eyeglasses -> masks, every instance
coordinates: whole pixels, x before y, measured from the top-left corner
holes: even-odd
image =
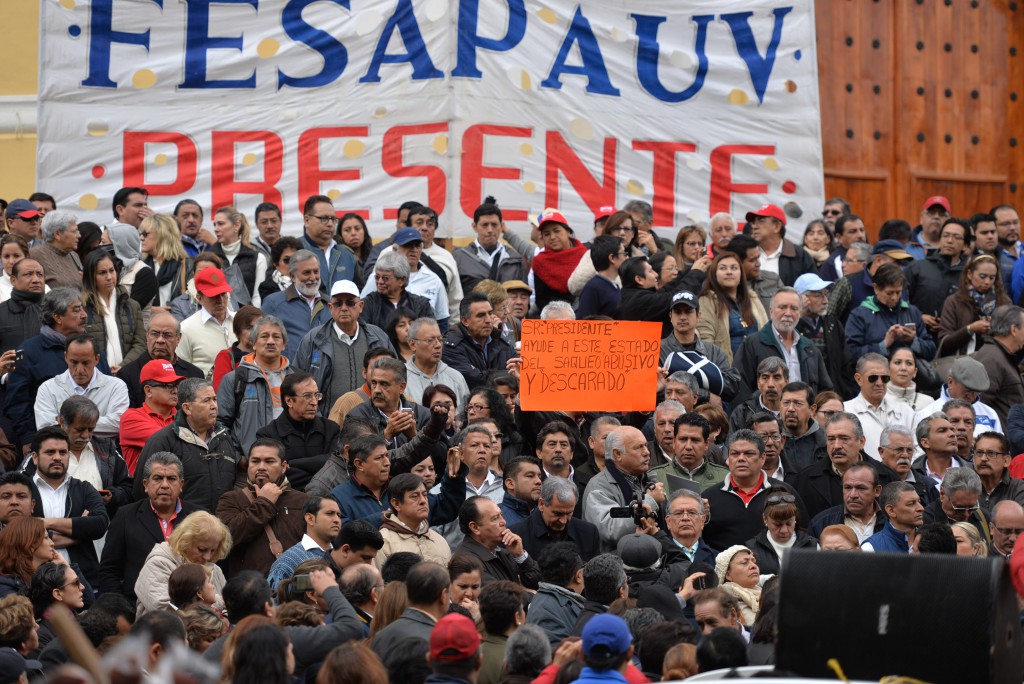
[[[868,383],[872,384],[876,384],[880,381],[884,383],[889,383],[891,379],[891,376],[887,374],[881,375],[875,374],[871,374],[867,376]]]
[[[483,404],[474,404],[472,403],[467,405],[467,411],[481,411],[488,410],[490,406]]]
[[[830,418],[834,415],[840,411],[826,410],[820,410],[816,412],[819,413],[825,416],[827,417],[825,418]]]
[[[951,505],[952,510],[956,513],[972,513],[976,511],[980,510],[980,506],[976,504],[968,507],[960,507],[953,505]]]
[[[837,209],[826,209],[822,211],[822,216],[842,216],[842,211]]]
[[[982,451],[975,451],[974,455],[975,459],[979,458],[986,459],[991,459],[1000,457],[1008,455],[1008,452],[996,451],[991,451],[986,450]]]
[[[698,510],[694,509],[689,509],[687,510],[683,510],[671,512],[669,514],[670,516],[678,518],[683,519],[689,518],[694,519],[701,517],[702,515]]]
[[[139,237],[143,239],[147,238],[148,236],[152,234],[152,232],[150,231],[139,231]]]
[[[630,233],[635,232],[635,229],[631,227],[618,226],[618,227],[612,229],[608,232],[613,235],[621,233]]]
[[[993,526],[993,528],[1001,534],[1005,536],[1019,536],[1024,534],[1024,528],[1009,528],[997,527]]]
[[[791,494],[777,494],[769,497],[766,501],[766,507],[776,505],[787,504],[792,504],[796,502],[796,497]]]
[[[844,258],[842,263],[850,264],[854,264],[865,263],[865,260],[860,259],[848,258]]]
[[[175,332],[165,332],[154,330],[147,331],[147,335],[155,339],[164,339],[171,340],[176,338],[179,333]]]
[[[762,439],[765,440],[770,441],[774,443],[780,443],[782,439],[782,434],[778,433],[769,434],[761,435]]]
[[[346,307],[353,308],[358,305],[359,300],[355,298],[347,298],[345,299],[335,299],[331,301],[331,305],[337,308],[341,308]]]
[[[323,399],[323,395],[320,391],[315,393],[307,393],[299,395],[297,397],[307,402],[311,402],[314,401],[318,402]]]
[[[420,342],[433,346],[439,346],[443,344],[443,337],[433,337],[431,338],[410,338],[411,341]]]
[[[375,274],[374,277],[375,281],[382,282],[386,283],[392,281],[392,275],[388,274]]]
[[[339,220],[337,216],[327,215],[328,216],[306,215],[307,217],[312,218],[318,220],[321,224],[326,225],[336,225]]]

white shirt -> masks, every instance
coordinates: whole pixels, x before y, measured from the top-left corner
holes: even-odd
[[[304,534],[300,542],[302,548],[306,551],[320,550],[325,553],[329,552],[333,548],[331,544],[328,544],[326,548],[321,547],[314,539],[307,534]]]
[[[779,273],[779,262],[784,242],[780,240],[778,247],[773,253],[769,254],[759,247],[759,258],[761,270],[777,274]]]
[[[874,527],[877,521],[877,513],[875,513],[868,522],[862,523],[859,519],[845,514],[843,523],[857,535],[859,545],[863,543],[874,534]]]
[[[360,327],[357,323],[355,335],[350,336],[341,329],[336,322],[333,325],[334,330],[340,341],[348,346],[352,346],[358,338]]]
[[[97,490],[104,489],[95,454],[90,441],[85,447],[79,457],[76,457],[73,452],[69,452],[69,463],[67,471],[68,476],[76,479],[85,481],[89,483]]]
[[[480,487],[476,487],[469,479],[467,476],[466,483],[467,494],[471,491],[473,496],[481,496],[486,495],[487,491],[493,484],[497,476],[493,471],[488,470],[488,474],[482,483]]]
[[[799,333],[795,330],[791,331],[794,336],[791,347],[787,345],[774,325],[772,325],[772,331],[782,350],[783,356],[789,370],[789,382],[797,382],[801,381],[801,371],[797,348],[800,337]]]
[[[33,476],[33,481],[39,493],[44,517],[49,518],[67,518],[68,475],[66,476],[58,487],[54,488],[41,478],[38,472]],[[56,549],[59,554],[70,564],[70,557],[67,549]]]
[[[870,404],[861,393],[855,398],[844,403],[844,410],[857,416],[861,423],[866,441],[864,446],[864,450],[868,456],[877,461],[882,460],[878,450],[881,432],[890,425],[899,424],[911,429],[913,421],[913,411],[906,403],[894,400],[887,396],[883,398],[877,409]]]

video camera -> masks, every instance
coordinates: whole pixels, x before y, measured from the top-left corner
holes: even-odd
[[[644,494],[640,492],[636,492],[633,498],[627,506],[619,507],[613,507],[608,511],[611,518],[632,518],[634,525],[640,526],[645,518],[656,519],[657,517],[655,513],[649,511],[644,508]]]

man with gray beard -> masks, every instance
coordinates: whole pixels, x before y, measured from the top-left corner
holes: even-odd
[[[265,315],[275,316],[284,322],[288,336],[288,343],[284,351],[285,358],[293,361],[300,341],[310,330],[331,320],[331,315],[328,301],[321,292],[320,262],[317,256],[311,251],[303,249],[294,253],[289,263],[289,270],[292,284],[283,291],[272,294],[261,303]]]

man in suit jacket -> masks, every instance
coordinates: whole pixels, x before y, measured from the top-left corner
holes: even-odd
[[[134,590],[138,575],[153,546],[167,540],[176,524],[200,508],[180,500],[183,483],[183,466],[179,458],[171,452],[157,452],[150,457],[139,475],[143,480],[146,498],[121,507],[113,519],[107,534],[99,570],[99,588],[101,592],[118,592],[133,602],[137,599]]]
[[[570,541],[574,543],[583,561],[586,562],[600,553],[600,538],[596,526],[573,515],[579,496],[579,490],[573,482],[564,478],[551,476],[545,479],[542,485],[540,498],[537,506],[526,519],[510,527],[511,531],[522,539],[524,549],[532,558],[539,558],[542,552],[548,545],[562,541]]]
[[[379,633],[373,641],[372,648],[378,655],[383,656],[407,639],[414,637],[429,641],[431,633],[437,621],[447,613],[450,606],[450,598],[449,593],[450,581],[447,570],[440,564],[428,561],[422,561],[411,568],[406,578],[406,589],[408,597],[408,606],[403,614]]]

